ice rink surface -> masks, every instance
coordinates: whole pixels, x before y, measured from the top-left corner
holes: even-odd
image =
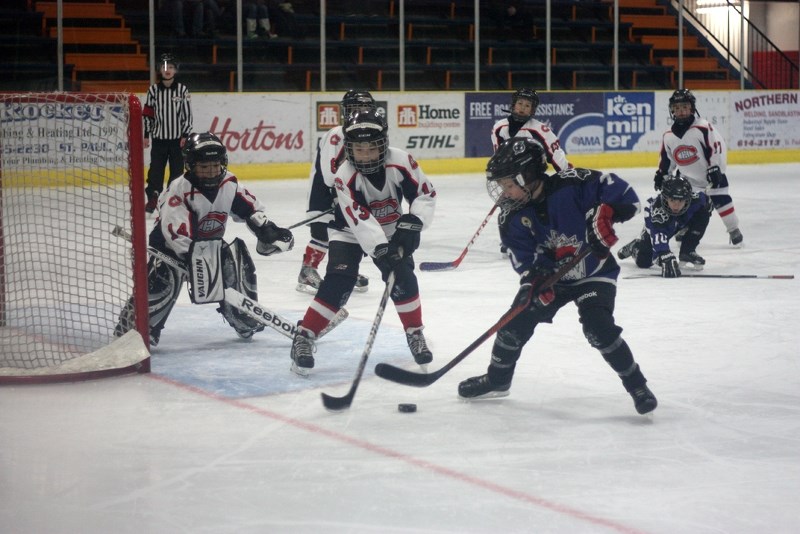
[[[616,317],[660,404],[652,416],[639,416],[616,375],[584,339],[573,307],[563,308],[552,325],[542,325],[522,354],[509,398],[477,402],[459,401],[457,382],[484,372],[489,358],[491,339],[432,386],[418,389],[386,382],[371,372],[378,361],[414,367],[394,307],[388,308],[351,409],[332,414],[321,406],[320,392],[342,397],[351,384],[382,290],[377,269],[366,260],[361,271],[372,279],[368,294],[354,294],[347,306],[352,317],[318,343],[315,370],[306,380],[289,372],[290,340],[269,329],[242,343],[211,306],[193,306],[183,294],[152,356],[153,373],[76,384],[0,387],[0,531],[7,533],[663,533],[800,533],[800,322],[800,280],[624,278],[642,272],[627,259],[618,286]],[[731,191],[744,235],[744,249],[732,248],[716,213],[698,250],[707,259],[705,274],[800,274],[800,164],[730,166]],[[511,304],[518,279],[500,253],[494,219],[455,271],[419,274],[427,336],[437,370],[489,328]],[[415,255],[417,262],[454,260],[492,207],[481,175],[431,176],[439,194],[436,218]],[[255,255],[255,238],[240,224],[231,224],[227,238],[244,237],[257,263],[261,303],[291,319],[300,319],[311,297],[294,289],[309,231],[298,228],[294,251],[267,258]],[[268,214],[284,227],[304,218],[306,181],[254,181],[247,185],[268,207]],[[652,194],[653,168],[616,170],[634,185],[642,201]],[[616,228],[623,246],[642,229],[642,215]],[[417,403],[417,413],[398,413],[400,402]]]

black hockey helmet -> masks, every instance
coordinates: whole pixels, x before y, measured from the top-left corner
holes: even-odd
[[[693,191],[690,183],[685,177],[678,175],[674,176],[670,175],[664,180],[661,191],[662,203],[664,208],[669,211],[672,215],[677,216],[684,214],[688,209],[691,203],[693,196]],[[671,209],[667,201],[670,200],[677,200],[684,201],[683,206],[677,212]]]
[[[669,100],[669,109],[670,117],[677,125],[688,125],[692,123],[697,113],[695,96],[687,89],[677,89],[672,95]],[[675,117],[673,105],[680,103],[688,103],[691,107],[691,116],[679,119]]]
[[[517,90],[512,94],[511,103],[511,113],[514,119],[525,123],[528,120],[535,114],[540,102],[539,96],[535,90],[531,88],[524,87]],[[522,115],[514,112],[514,107],[519,99],[525,99],[531,101],[531,113],[528,115]]]
[[[505,211],[513,211],[522,207],[531,200],[531,193],[540,182],[548,179],[546,152],[540,142],[531,138],[514,137],[504,142],[490,159],[486,167],[487,190],[491,199]],[[528,193],[525,198],[513,198],[507,194],[511,184],[507,181],[509,180]]]
[[[180,65],[175,55],[171,53],[162,53],[159,57],[158,62],[156,66],[156,70],[159,70],[166,65],[171,64],[174,66],[176,71],[179,70]]]
[[[344,140],[346,157],[357,170],[364,174],[372,174],[382,169],[385,162],[388,145],[388,125],[383,115],[375,109],[355,111],[348,117],[344,125]],[[359,148],[378,148],[378,158],[365,161],[356,160],[355,152]]]
[[[196,187],[200,189],[212,189],[217,188],[227,173],[228,156],[226,148],[217,136],[209,132],[203,133],[192,133],[185,142],[182,151],[184,159],[187,179]],[[219,163],[221,167],[220,171],[216,176],[199,178],[195,172],[195,166],[202,162],[212,162]]]
[[[340,105],[340,115],[341,123],[344,124],[347,119],[353,112],[357,111],[375,109],[376,105],[375,100],[369,92],[360,90],[349,89],[342,98]]]

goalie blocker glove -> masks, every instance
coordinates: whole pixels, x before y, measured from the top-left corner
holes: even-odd
[[[269,220],[263,212],[255,212],[247,221],[248,226],[258,239],[256,251],[261,255],[268,256],[277,253],[289,251],[293,248],[294,242],[294,238],[292,232],[287,229],[279,227]]]

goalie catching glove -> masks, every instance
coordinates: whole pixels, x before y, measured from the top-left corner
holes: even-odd
[[[520,287],[515,298],[515,306],[526,303],[530,297],[529,309],[543,309],[553,302],[555,298],[554,290],[550,287],[541,289],[542,285],[553,272],[552,271],[537,265],[532,265],[522,273],[520,279]]]
[[[610,248],[619,240],[613,229],[613,220],[614,210],[609,204],[601,204],[588,211],[586,215],[587,233],[587,241],[592,249],[594,254],[600,258],[607,258]]]
[[[292,232],[287,229],[279,227],[269,220],[263,212],[255,212],[247,221],[248,226],[258,239],[256,251],[261,255],[268,256],[273,254],[287,251],[292,249],[294,244],[294,240]]]

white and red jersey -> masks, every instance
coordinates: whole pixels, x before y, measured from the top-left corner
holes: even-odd
[[[345,159],[343,126],[336,126],[328,131],[321,139],[314,164],[311,169],[309,178],[310,184],[307,213],[310,218],[316,216],[332,207],[333,196],[327,183],[333,183],[333,176]],[[317,222],[325,223],[333,219],[333,215],[326,215],[319,218]]]
[[[385,162],[385,179],[367,178],[355,169],[353,165],[346,159],[327,184],[334,189],[338,202],[333,225],[329,229],[330,241],[336,240],[360,245],[365,253],[374,256],[375,247],[388,241],[394,233],[397,220],[405,213],[401,202],[405,199],[408,204],[408,213],[415,215],[422,221],[424,230],[432,223],[436,201],[436,192],[431,182],[410,154],[402,150],[388,147]]]
[[[166,247],[183,259],[193,240],[223,238],[227,224],[230,218],[238,222],[244,222],[257,212],[264,212],[264,207],[238,180],[234,175],[228,172],[216,191],[216,195],[205,195],[183,175],[173,180],[159,198],[158,215],[153,232],[150,236],[151,245],[160,248]]]
[[[718,166],[721,173],[725,174],[727,163],[727,149],[723,138],[711,125],[707,120],[697,117],[687,129],[673,127],[663,133],[660,155],[659,168],[664,173],[675,174],[677,170],[690,182],[695,192],[704,191],[709,185],[707,175],[708,167]]]
[[[557,172],[573,167],[568,161],[565,153],[561,146],[558,138],[548,125],[531,117],[527,122],[525,122],[513,136],[514,137],[525,137],[532,138],[539,141],[545,147],[548,164],[549,162]],[[493,126],[491,136],[491,140],[494,152],[496,152],[500,144],[512,137],[512,130],[511,125],[508,118],[497,121]]]

